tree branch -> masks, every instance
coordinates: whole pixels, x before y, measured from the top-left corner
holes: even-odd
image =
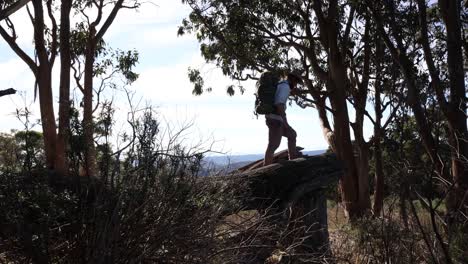
[[[14,52],[26,63],[35,75],[37,74],[37,66],[33,59],[26,54],[17,44],[14,38],[9,35],[1,25],[0,28],[0,34]]]
[[[0,21],[8,17],[17,11],[25,5],[32,0],[18,0],[18,1],[14,3],[5,9],[0,11]]]
[[[439,72],[436,68],[434,62],[429,42],[428,30],[427,23],[426,4],[424,0],[417,0],[418,7],[419,11],[419,17],[421,28],[420,33],[421,31],[421,40],[425,58],[426,62],[432,81],[432,85],[436,93],[437,100],[439,103],[444,114],[448,117],[448,105],[444,95],[444,93],[440,78],[439,77]]]
[[[50,55],[49,63],[51,68],[53,67],[58,51],[58,41],[57,32],[58,28],[55,17],[54,17],[52,9],[52,0],[48,0],[47,3],[47,7],[48,15],[51,21],[52,25],[52,41]]]
[[[1,90],[0,91],[0,97],[8,95],[15,94],[16,92],[16,90],[12,88],[7,88],[9,89]]]
[[[113,22],[124,1],[125,0],[118,0],[115,4],[111,12],[107,18],[103,25],[99,31],[96,35],[96,42],[100,41],[101,40],[108,29]]]

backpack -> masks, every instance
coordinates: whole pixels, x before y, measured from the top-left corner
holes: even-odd
[[[256,90],[255,111],[254,111],[256,115],[261,114],[259,115],[264,115],[269,114],[277,112],[276,111],[274,104],[277,87],[278,82],[280,81],[280,77],[278,73],[272,72],[263,72],[260,77],[256,84]]]

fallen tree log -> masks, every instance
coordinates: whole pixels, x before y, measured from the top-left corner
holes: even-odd
[[[243,201],[242,204],[246,209],[261,209],[266,207],[270,207],[272,202],[281,202],[282,205],[290,205],[295,203],[305,196],[325,188],[337,182],[342,173],[343,168],[336,158],[335,154],[325,154],[323,155],[302,157],[291,161],[280,161],[271,165],[244,172],[235,172],[230,175],[211,177],[207,177],[207,180],[219,184],[217,187],[222,191],[230,190],[238,193],[237,197]]]
[[[203,179],[214,185],[217,192],[231,193],[237,202],[234,206],[227,208],[226,215],[235,213],[242,210],[252,210],[265,211],[272,215],[281,215],[280,219],[275,218],[287,227],[294,222],[301,222],[306,228],[303,245],[305,251],[312,255],[322,256],[330,254],[327,218],[327,204],[324,190],[332,185],[336,184],[343,173],[343,167],[334,154],[325,154],[314,156],[306,156],[290,161],[282,161],[263,167],[250,170],[249,166],[245,166],[246,172],[235,172],[227,176],[207,177]]]

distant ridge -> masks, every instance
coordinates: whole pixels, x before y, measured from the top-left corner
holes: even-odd
[[[217,174],[222,175],[242,167],[248,164],[253,162],[264,158],[264,154],[248,154],[246,155],[227,155],[213,156],[205,157],[202,162],[202,166],[201,170],[198,175],[201,176],[205,176]],[[322,154],[326,152],[326,150],[314,150],[312,151],[302,151],[303,155],[313,156]]]
[[[249,154],[245,155],[233,155],[213,156],[205,157],[204,160],[205,162],[214,164],[214,165],[222,167],[225,166],[230,165],[230,167],[234,167],[233,165],[236,165],[241,164],[245,165],[249,163],[263,158],[265,154]],[[322,154],[326,152],[326,150],[313,150],[311,151],[303,151],[301,152],[305,155],[310,155],[308,156],[318,155]],[[241,166],[237,166],[235,167],[240,167]]]

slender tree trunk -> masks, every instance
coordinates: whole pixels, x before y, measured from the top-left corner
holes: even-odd
[[[355,139],[355,147],[357,152],[356,163],[357,170],[359,179],[358,184],[359,200],[361,207],[365,210],[370,209],[371,205],[370,200],[369,177],[369,147],[367,142],[365,141],[363,133],[364,119],[364,114],[365,100],[367,100],[367,96],[363,94],[357,96],[362,98],[356,98],[356,122],[352,126],[354,131]],[[367,91],[367,85],[366,88]]]
[[[313,98],[316,100],[316,108],[319,115],[320,124],[322,129],[323,134],[329,146],[335,151],[336,149],[335,142],[336,142],[334,134],[327,116],[327,111],[325,105],[325,99],[327,98],[318,96]]]
[[[467,142],[468,138],[466,117],[467,101],[464,76],[462,45],[460,11],[460,1],[450,0],[439,0],[438,3],[446,28],[447,44],[447,56],[450,90],[449,115],[448,118],[453,130],[450,135],[449,140],[452,149],[451,154],[452,164],[451,168],[455,186],[454,196],[448,204],[449,208],[452,212],[456,212],[465,205],[465,212],[468,211],[468,199],[466,199],[468,188],[468,176],[467,161],[462,159],[468,159],[468,151]]]
[[[376,44],[376,78],[374,86],[375,92],[375,112],[374,137],[374,154],[375,164],[374,187],[374,194],[373,213],[375,216],[379,216],[383,207],[383,202],[384,194],[383,196],[384,186],[384,177],[382,161],[382,157],[381,140],[383,131],[381,126],[382,114],[381,89],[382,91],[382,61],[384,49],[380,38],[377,37],[375,42]]]
[[[334,115],[334,125],[336,153],[340,160],[344,163],[345,171],[343,177],[340,181],[340,187],[342,195],[342,199],[345,206],[346,212],[350,219],[354,219],[362,215],[364,209],[359,200],[359,177],[352,146],[350,138],[349,123],[346,105],[347,104],[338,98],[331,100],[333,108],[336,112]]]
[[[376,84],[379,82],[379,78],[377,77],[375,88],[375,111],[376,117],[374,129],[374,154],[375,166],[374,189],[374,195],[373,214],[378,217],[381,213],[383,205],[384,180],[382,160],[381,137],[383,132],[381,126],[382,113],[381,104],[381,99],[380,84]]]
[[[355,219],[363,214],[363,207],[359,200],[359,177],[350,136],[350,125],[344,87],[341,83],[339,88],[335,82],[328,84],[328,90],[334,92],[330,99],[332,107],[334,111],[334,134],[335,143],[332,145],[336,146],[336,153],[340,160],[344,163],[345,171],[343,177],[340,181],[340,188],[345,209],[347,216],[351,219]],[[330,71],[332,75],[340,72],[341,70],[332,63],[330,63]],[[337,79],[336,77],[332,79]]]
[[[44,148],[46,159],[46,165],[48,169],[55,169],[56,151],[56,127],[54,110],[53,105],[53,100],[51,76],[51,72],[52,70],[49,62],[48,53],[47,54],[44,38],[44,21],[42,0],[33,0],[34,11],[35,15],[34,38],[39,64],[38,70],[36,75],[36,79],[39,92],[39,99],[42,125],[44,142]]]
[[[354,93],[356,117],[356,121],[353,127],[358,155],[357,164],[359,179],[359,200],[362,207],[366,210],[371,208],[369,182],[369,145],[364,138],[364,122],[367,100],[370,71],[370,59],[371,55],[370,34],[370,23],[368,19],[366,19],[365,33],[363,38],[364,46],[364,58],[361,82],[360,83],[356,75],[356,81],[358,90]]]
[[[421,137],[422,144],[430,158],[431,161],[434,166],[436,171],[444,176],[443,165],[439,160],[435,142],[431,132],[431,128],[426,116],[425,112],[421,105],[420,98],[420,90],[416,81],[418,79],[416,74],[414,65],[411,61],[406,53],[406,50],[400,37],[396,32],[393,36],[396,41],[396,47],[393,43],[385,29],[380,15],[374,8],[376,7],[371,7],[372,16],[376,23],[377,29],[386,46],[393,58],[398,64],[402,72],[408,89],[407,96],[407,102],[413,111],[419,133]]]
[[[67,176],[69,169],[68,155],[70,126],[70,72],[71,66],[70,35],[70,22],[71,0],[62,0],[61,11],[60,40],[60,54],[61,64],[59,106],[59,128],[57,140],[57,155],[56,160],[57,172],[62,176]]]
[[[42,128],[43,132],[44,144],[44,149],[46,160],[46,164],[47,168],[52,170],[55,169],[56,149],[56,131],[55,116],[53,106],[53,102],[50,71],[48,67],[41,65],[38,71],[38,77],[36,77],[37,82],[39,91],[39,98],[41,117]]]
[[[87,177],[92,176],[98,177],[97,163],[96,158],[96,152],[94,142],[94,134],[93,111],[93,76],[94,56],[96,47],[96,43],[94,38],[95,34],[95,29],[90,27],[90,35],[87,44],[85,59],[85,67],[84,94],[83,98],[84,104],[83,123],[85,147],[85,168]]]

